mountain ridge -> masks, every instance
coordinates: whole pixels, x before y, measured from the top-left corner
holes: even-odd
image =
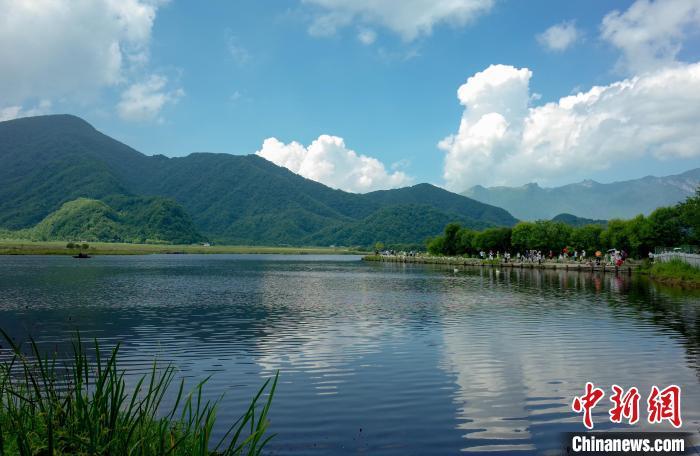
[[[502,207],[518,218],[524,220],[550,219],[561,213],[575,214],[577,217],[600,220],[607,220],[615,218],[630,218],[640,214],[648,215],[656,208],[675,204],[694,194],[696,189],[700,184],[700,167],[679,174],[664,176],[646,176],[636,179],[606,183],[600,183],[591,179],[556,187],[542,187],[535,183],[530,183],[517,187],[498,186],[492,187],[474,186],[461,194],[481,202]]]
[[[434,221],[455,217],[468,226],[511,226],[518,221],[505,210],[478,202],[428,184],[361,194],[348,193],[305,178],[256,155],[236,155],[220,153],[199,152],[183,157],[148,156],[100,132],[82,119],[68,114],[17,119],[0,123],[0,183],[0,227],[15,230],[33,227],[65,203],[80,198],[104,200],[118,196],[131,198],[160,197],[173,200],[189,214],[198,232],[212,240],[229,243],[311,245],[348,245],[352,237],[346,227],[360,222],[378,211],[393,208],[384,214],[397,216],[385,223],[403,224],[385,233],[402,233],[396,238],[374,240],[388,243],[422,243],[426,232],[440,233],[442,226],[414,228],[409,221],[415,217],[415,205],[432,207]]]

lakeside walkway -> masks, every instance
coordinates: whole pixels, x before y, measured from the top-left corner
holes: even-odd
[[[614,265],[602,263],[598,265],[593,262],[576,262],[572,261],[566,262],[544,261],[542,263],[532,262],[521,262],[515,261],[505,262],[501,260],[483,260],[476,258],[421,255],[412,256],[404,255],[368,255],[362,258],[366,261],[404,263],[429,264],[477,267],[493,267],[527,269],[554,269],[571,271],[613,273],[625,273],[630,274],[640,266],[634,262],[630,261],[625,262],[622,266],[618,267]]]

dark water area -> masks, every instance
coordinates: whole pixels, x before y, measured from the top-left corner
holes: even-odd
[[[430,266],[362,262],[351,256],[201,255],[104,256],[83,260],[63,257],[0,256],[0,326],[20,341],[33,336],[45,347],[63,348],[79,328],[84,338],[96,338],[107,347],[121,341],[121,366],[134,376],[147,372],[154,361],[173,364],[190,385],[212,374],[205,391],[212,400],[224,394],[219,412],[219,432],[238,416],[261,383],[279,370],[280,382],[271,413],[271,430],[276,433],[267,453],[283,455],[344,454],[400,455],[453,454],[560,454],[561,433],[584,430],[580,416],[571,411],[572,397],[582,394],[587,380],[606,390],[606,397],[594,411],[595,430],[630,429],[607,420],[611,384],[640,388],[642,421],[646,421],[646,397],[652,385],[682,387],[683,431],[700,432],[700,295],[658,287],[644,278],[559,271],[476,269],[460,270]],[[639,423],[632,430],[669,430],[670,426]]]

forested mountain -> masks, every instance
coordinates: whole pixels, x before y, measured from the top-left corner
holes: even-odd
[[[700,167],[678,175],[659,177],[648,176],[640,179],[603,184],[590,180],[554,188],[542,188],[536,182],[519,187],[490,187],[474,186],[462,194],[481,202],[504,208],[518,218],[524,220],[550,219],[561,213],[574,214],[579,217],[594,219],[630,218],[640,214],[648,215],[656,208],[675,204],[693,195],[700,184]]]
[[[607,225],[607,220],[594,219],[590,219],[576,216],[571,214],[563,213],[552,218],[552,221],[557,222],[561,222],[573,227],[580,227],[588,225],[599,225],[603,226]]]
[[[81,198],[64,203],[59,209],[49,215],[33,228],[22,230],[21,235],[34,240],[74,240],[97,241],[130,242],[142,243],[146,242],[165,241],[181,244],[199,242],[204,238],[198,233],[188,214],[174,201],[158,197],[141,197],[109,196],[103,201]]]
[[[67,114],[18,119],[0,123],[0,228],[15,230],[33,227],[68,202],[83,198],[101,201],[118,213],[124,212],[123,204],[139,206],[137,213],[146,210],[148,198],[159,197],[158,204],[167,208],[155,229],[147,229],[138,235],[158,232],[161,240],[182,241],[203,236],[214,241],[254,244],[368,245],[377,241],[388,243],[413,243],[440,232],[446,221],[454,220],[475,228],[513,224],[517,221],[505,210],[469,199],[427,184],[366,194],[355,194],[333,189],[304,178],[255,155],[240,156],[227,154],[197,153],[184,157],[147,156],[99,132],[82,119]],[[176,230],[164,230],[170,219]],[[198,233],[193,232],[187,222],[190,218]],[[151,220],[146,216],[139,224]],[[361,227],[365,234],[356,234]]]

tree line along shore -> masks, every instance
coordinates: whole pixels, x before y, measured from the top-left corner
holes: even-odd
[[[573,227],[561,222],[551,221],[520,222],[513,227],[490,228],[480,231],[465,228],[456,223],[450,223],[445,228],[443,234],[428,240],[426,246],[430,255],[455,256],[477,256],[482,252],[500,252],[501,256],[508,252],[513,259],[520,253],[539,252],[545,257],[571,256],[584,251],[591,257],[596,252],[606,252],[612,249],[622,252],[629,258],[644,259],[660,247],[675,247],[683,245],[700,245],[700,188],[695,195],[674,206],[658,208],[648,216],[641,215],[629,220],[613,219],[604,224],[591,224],[578,227]]]
[[[691,251],[700,245],[700,188],[695,195],[673,206],[658,208],[648,216],[640,215],[630,220],[614,219],[604,224],[589,224],[575,228],[562,222],[547,220],[531,222],[521,222],[512,227],[499,227],[476,231],[452,222],[445,227],[443,233],[426,241],[427,254],[412,252],[396,254],[392,251],[384,251],[382,243],[375,246],[375,255],[365,256],[366,261],[380,261],[473,266],[496,265],[507,267],[628,272],[637,271],[648,274],[656,280],[672,285],[693,288],[700,288],[700,269],[677,259],[663,263],[653,263],[654,252],[663,248],[682,246]]]

